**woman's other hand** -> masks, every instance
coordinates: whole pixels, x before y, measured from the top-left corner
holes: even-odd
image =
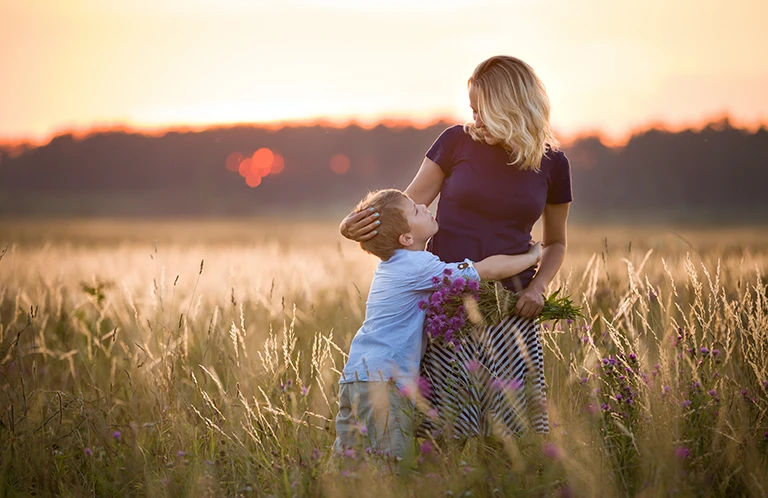
[[[515,309],[515,312],[519,315],[526,318],[533,318],[540,314],[544,306],[544,297],[543,290],[533,283],[523,290],[518,294],[518,298]]]
[[[528,254],[534,256],[537,262],[541,261],[542,249],[542,244],[539,240],[538,242],[532,243],[530,248],[528,252]]]
[[[372,208],[362,211],[354,211],[343,219],[339,227],[340,234],[348,239],[358,242],[363,242],[369,240],[377,235],[376,227],[380,224],[379,219],[379,214]]]

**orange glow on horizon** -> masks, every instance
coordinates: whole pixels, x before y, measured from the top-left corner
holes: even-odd
[[[690,0],[634,3],[600,0],[537,2],[450,2],[451,8],[435,9],[432,2],[344,2],[337,0],[286,2],[259,2],[251,0],[79,0],[75,2],[25,1],[0,2],[0,46],[13,47],[1,56],[5,71],[0,71],[0,143],[43,144],[59,133],[82,137],[95,133],[121,131],[151,135],[245,125],[274,129],[290,126],[426,127],[437,122],[460,123],[470,118],[466,81],[478,63],[491,55],[508,52],[531,64],[546,86],[552,106],[552,121],[562,140],[596,130],[614,144],[660,120],[675,128],[703,126],[710,116],[728,113],[734,126],[754,128],[768,119],[768,61],[743,48],[768,46],[767,3],[748,0],[725,2]],[[509,18],[515,18],[515,29],[509,29]]]

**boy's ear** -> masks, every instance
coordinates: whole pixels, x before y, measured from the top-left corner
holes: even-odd
[[[403,247],[408,247],[414,244],[415,241],[413,237],[410,233],[404,233],[406,234],[401,234],[398,239],[398,240]]]

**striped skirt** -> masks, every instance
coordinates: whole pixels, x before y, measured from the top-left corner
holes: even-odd
[[[429,343],[421,364],[421,376],[430,382],[426,398],[432,408],[418,430],[421,436],[450,437],[461,439],[478,436],[488,436],[499,431],[520,434],[530,430],[540,433],[549,433],[540,327],[533,320],[514,315],[505,318],[499,324],[479,330],[474,336],[467,338],[459,349],[435,343]]]

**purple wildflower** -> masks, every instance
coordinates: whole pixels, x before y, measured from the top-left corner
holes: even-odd
[[[429,397],[431,393],[431,385],[428,379],[420,376],[418,379],[418,389],[422,396]]]
[[[502,391],[513,391],[518,390],[522,386],[522,382],[518,379],[511,379],[507,380],[495,378],[491,382],[491,388],[495,390]]]
[[[443,270],[443,274],[447,276],[451,276],[452,274],[452,270],[448,268],[446,268]]]
[[[183,458],[188,454],[180,449],[177,453],[177,457],[182,458]]]
[[[452,282],[451,286],[454,291],[462,291],[465,289],[466,285],[466,280],[463,278],[457,278]]]
[[[428,440],[425,440],[420,446],[420,453],[424,455],[428,455],[431,454],[434,449],[434,445]]]
[[[707,355],[709,353],[709,349],[706,347],[701,347],[700,350],[702,354]]]
[[[464,365],[466,369],[469,373],[473,373],[477,371],[480,367],[481,366],[479,362],[475,359],[469,359]]]
[[[687,459],[690,455],[690,451],[687,447],[683,446],[678,446],[675,450],[675,454],[678,458],[683,459]]]
[[[428,306],[428,302],[425,300],[421,300],[418,304],[418,308],[421,310],[427,310],[429,305]]]
[[[83,449],[84,453],[87,457],[91,457],[93,455],[93,451],[88,447],[87,447]]]
[[[115,431],[112,433],[112,437],[116,440],[119,440],[121,437],[121,432],[119,431]]]
[[[708,391],[708,394],[713,397],[717,395],[717,391],[714,389],[712,389]]]
[[[684,400],[681,404],[683,408],[688,408],[691,404],[692,402],[689,400]]]
[[[562,452],[558,446],[552,443],[546,443],[542,449],[544,455],[551,459],[555,460],[559,460],[562,456]]]

